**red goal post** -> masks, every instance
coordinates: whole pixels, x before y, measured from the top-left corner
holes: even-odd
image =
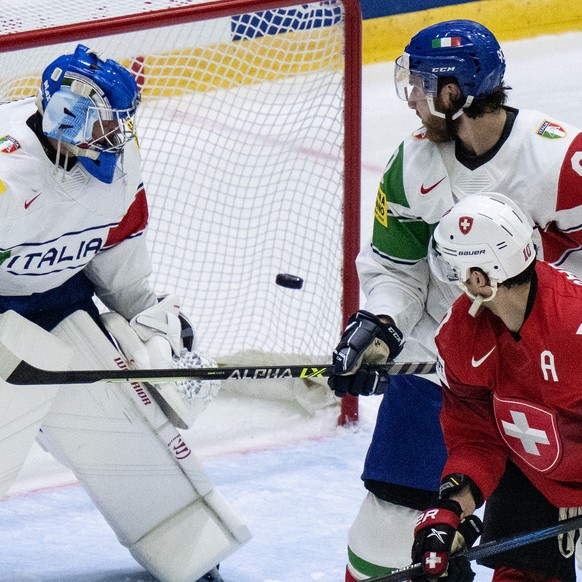
[[[354,261],[360,245],[361,14],[358,0],[297,1],[225,0],[201,3],[185,0],[105,0],[96,7],[70,0],[54,4],[41,0],[23,0],[5,5],[0,16],[0,101],[34,96],[43,67],[81,42],[132,69],[143,94],[137,120],[144,181],[151,209],[148,243],[153,257],[156,292],[177,292],[196,327],[201,349],[216,357],[255,353],[260,366],[262,353],[300,363],[328,361],[348,316],[359,308],[359,287]],[[343,400],[340,423],[357,420],[357,400],[351,397]],[[279,272],[303,279],[302,289],[284,288],[274,282]]]

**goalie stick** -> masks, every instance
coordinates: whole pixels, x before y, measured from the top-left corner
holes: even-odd
[[[471,561],[478,560],[520,547],[557,536],[582,527],[582,516],[577,516],[560,522],[556,525],[507,537],[500,540],[493,540],[451,555],[451,559],[460,556],[464,556]],[[386,575],[367,579],[366,582],[406,582],[413,576],[423,575],[422,564],[416,563]]]
[[[20,385],[75,384],[89,384],[97,382],[130,382],[134,381],[159,383],[193,379],[208,380],[304,378],[305,379],[331,376],[332,366],[328,364],[314,365],[294,365],[238,367],[196,368],[131,370],[127,369],[113,370],[49,370],[36,367],[24,360],[20,360],[8,371],[1,367],[2,379],[11,384]],[[373,367],[391,375],[414,374],[429,374],[435,371],[437,365],[433,362],[393,362]],[[118,364],[121,369],[125,364],[120,357]]]

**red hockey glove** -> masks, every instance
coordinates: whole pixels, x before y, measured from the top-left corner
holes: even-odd
[[[458,502],[450,499],[438,499],[431,506],[420,514],[415,528],[412,555],[413,562],[420,562],[429,580],[435,579],[446,574],[451,553],[456,552],[465,547],[471,547],[481,532],[482,524],[479,518],[473,515],[469,516],[461,521],[460,517],[462,513],[461,507]]]

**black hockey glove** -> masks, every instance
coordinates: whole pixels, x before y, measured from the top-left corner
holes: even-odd
[[[414,541],[412,551],[412,561],[422,563],[426,578],[419,577],[414,580],[419,581],[425,579],[432,582],[438,579],[449,582],[472,582],[474,575],[467,560],[460,557],[450,559],[451,555],[466,547],[471,547],[481,533],[482,527],[481,519],[474,515],[468,516],[462,520],[460,518],[462,511],[459,503],[451,499],[438,499],[428,508],[421,513],[418,519],[414,533]]]
[[[333,353],[332,360],[333,372],[328,381],[329,386],[337,396],[343,396],[347,394],[360,395],[381,394],[385,392],[390,380],[389,376],[369,368],[367,364],[384,364],[393,359],[401,352],[404,344],[402,332],[395,325],[382,322],[377,316],[364,310],[360,310],[350,317],[348,324],[338,344]]]

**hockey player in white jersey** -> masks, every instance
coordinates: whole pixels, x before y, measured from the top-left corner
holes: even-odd
[[[422,121],[423,127],[404,140],[389,161],[378,190],[372,239],[361,251],[356,263],[366,299],[365,310],[354,314],[333,355],[334,374],[329,383],[338,395],[384,393],[362,477],[368,493],[349,532],[346,581],[363,580],[409,564],[415,519],[437,493],[446,454],[439,422],[441,395],[437,378],[413,376],[380,377],[368,370],[364,364],[394,358],[405,361],[435,359],[434,333],[437,325],[459,292],[432,277],[426,260],[428,243],[435,224],[458,200],[486,191],[508,192],[535,224],[539,257],[582,275],[582,136],[577,128],[538,111],[522,110],[506,106],[508,87],[504,85],[505,59],[498,42],[490,31],[474,21],[454,20],[436,24],[417,32],[395,64],[395,90]],[[487,565],[496,568],[494,580],[525,580],[529,577],[497,559],[488,559]],[[484,540],[491,536],[491,525],[504,517],[493,494],[486,506]]]
[[[179,300],[170,295],[160,300],[149,285],[151,266],[145,240],[148,211],[133,120],[141,97],[132,74],[114,60],[104,60],[81,44],[72,53],[60,56],[45,69],[37,96],[0,105],[0,332],[3,344],[25,346],[54,367],[171,367],[179,357],[196,361],[194,331],[180,312]],[[152,386],[133,383],[114,388],[107,385],[17,388],[0,381],[0,497],[7,492],[35,438],[75,473],[119,538],[139,562],[162,582],[193,582],[200,580],[221,580],[215,566],[249,538],[248,531],[212,486],[177,428],[190,427],[202,404],[191,398],[191,386],[171,383]],[[110,311],[101,317],[93,299],[96,295]]]

